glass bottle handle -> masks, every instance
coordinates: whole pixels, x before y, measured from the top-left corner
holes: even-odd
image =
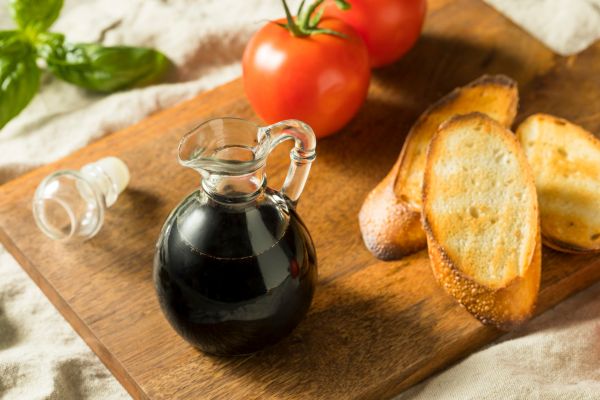
[[[291,162],[281,191],[295,206],[300,196],[306,183],[312,163],[316,157],[315,146],[316,148],[316,139],[313,131],[311,127],[299,120],[286,120],[260,129],[270,136],[270,150],[286,140],[293,139],[295,143],[294,147],[290,152],[290,156]]]

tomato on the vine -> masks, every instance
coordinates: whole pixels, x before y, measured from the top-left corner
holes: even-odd
[[[356,113],[366,98],[370,77],[368,52],[362,40],[352,28],[338,19],[328,18],[321,19],[320,13],[315,10],[322,1],[317,1],[305,10],[300,9],[297,18],[293,18],[284,2],[287,18],[267,23],[250,39],[243,56],[243,81],[246,94],[255,112],[268,123],[290,118],[302,120],[313,128],[317,137],[327,136],[341,129]],[[346,2],[337,0],[338,4]]]
[[[377,67],[389,64],[399,59],[413,46],[420,35],[427,8],[426,0],[351,0],[351,9],[343,11],[334,6],[335,0],[327,0],[323,5],[324,15],[340,19],[353,27],[364,40],[369,51],[372,66]]]

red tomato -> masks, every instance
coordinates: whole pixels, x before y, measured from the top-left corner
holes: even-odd
[[[333,4],[333,0],[326,0],[324,15],[338,18],[352,26],[364,40],[368,48],[372,66],[377,67],[389,64],[399,59],[414,45],[420,34],[426,12],[426,0],[348,0],[352,7],[346,11],[341,10]]]
[[[356,113],[366,98],[370,76],[368,52],[362,40],[352,28],[337,19],[323,19],[319,24],[319,28],[334,30],[345,35],[345,38],[327,34],[315,34],[303,37],[295,37],[289,31],[273,22],[267,24],[254,35],[246,47],[243,57],[243,83],[246,94],[256,113],[269,124],[291,118],[302,120],[312,127],[317,137],[325,137],[341,129]],[[285,23],[285,19],[276,22]]]

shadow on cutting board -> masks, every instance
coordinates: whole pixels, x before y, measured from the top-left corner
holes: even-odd
[[[345,175],[354,178],[359,175],[371,176],[371,183],[368,190],[377,183],[392,166],[399,154],[408,131],[419,115],[433,103],[457,87],[463,86],[484,74],[496,74],[501,73],[512,76],[511,72],[519,70],[519,64],[516,59],[498,49],[480,47],[475,44],[449,38],[426,35],[421,38],[415,47],[400,61],[390,66],[373,71],[372,84],[368,99],[352,122],[338,134],[319,141],[318,148],[318,159],[320,164],[326,164],[333,174],[343,168]]]
[[[410,274],[430,274],[426,253],[422,252],[410,257],[411,261],[401,261],[379,264],[355,274],[319,285],[311,310],[306,318],[289,337],[272,347],[251,356],[236,358],[210,357],[217,367],[228,376],[223,382],[237,381],[241,378],[253,383],[260,382],[263,392],[254,392],[248,396],[275,395],[285,392],[287,396],[305,396],[309,392],[315,397],[329,398],[340,392],[347,393],[349,388],[357,394],[364,391],[375,382],[388,377],[399,368],[409,371],[417,367],[414,360],[422,360],[424,351],[434,354],[441,337],[435,328],[439,321],[431,317],[427,297],[438,293],[438,287],[417,285],[407,290],[399,291],[397,286],[409,279],[406,266],[410,263],[414,268]],[[443,298],[442,308],[456,308],[451,300]],[[206,357],[201,352],[198,357]]]

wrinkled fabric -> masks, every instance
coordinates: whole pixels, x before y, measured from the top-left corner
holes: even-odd
[[[397,400],[453,399],[468,400],[520,400],[525,399],[554,400],[600,400],[600,284],[596,284],[590,288],[574,296],[526,324],[522,329],[504,336],[496,343],[469,356],[458,364],[412,388],[400,395]]]
[[[600,38],[600,0],[483,0],[487,3],[505,15],[510,19],[544,44],[555,53],[565,56],[573,55],[583,50]]]
[[[47,74],[43,76],[40,92],[22,114],[9,123],[0,133],[0,184],[33,168],[62,157],[100,137],[130,125],[158,110],[168,107],[239,76],[241,53],[250,35],[267,20],[281,16],[280,1],[186,0],[67,0],[63,11],[53,30],[66,33],[70,41],[99,41],[107,45],[122,44],[157,47],[168,55],[176,67],[163,84],[106,95],[93,94],[60,81]],[[398,399],[600,399],[600,285],[596,285],[526,325],[523,329],[508,336],[401,395]],[[128,399],[129,395],[55,309],[9,254],[0,248],[0,399]],[[593,28],[586,30],[598,15],[598,9],[587,6],[599,0],[486,0],[507,14],[559,53],[579,51],[594,40]],[[548,15],[561,26],[577,26],[571,20],[578,18],[585,29],[575,29],[567,39],[561,39],[566,46],[552,45],[551,30],[544,27]],[[11,23],[5,8],[0,10],[0,29],[11,28]],[[546,11],[548,7],[560,7],[556,13]]]

